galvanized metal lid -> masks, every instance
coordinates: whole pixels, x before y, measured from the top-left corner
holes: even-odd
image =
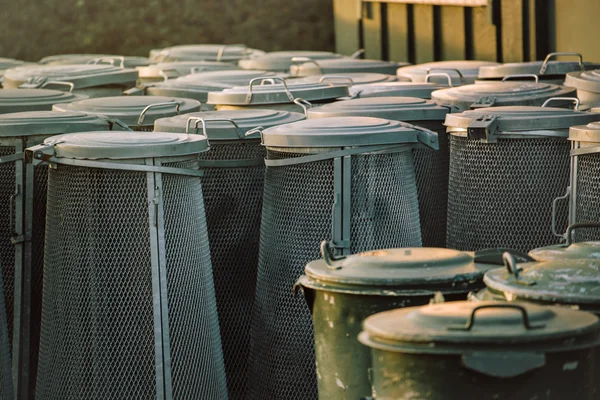
[[[17,67],[26,63],[25,61],[17,60],[9,58],[1,58],[0,56],[0,71],[2,71],[11,68]]]
[[[395,82],[399,80],[408,80],[405,78],[398,78],[397,76],[377,73],[351,72],[350,73],[338,74],[313,75],[301,78],[290,79],[288,82],[296,84],[297,83],[320,83],[341,84],[349,86],[353,86],[357,84],[366,84],[390,82]]]
[[[391,75],[395,75],[398,68],[404,66],[411,65],[408,63],[401,63],[367,59],[357,59],[349,57],[321,60],[313,60],[290,66],[290,74],[293,76],[306,76],[320,74],[335,74],[355,72],[370,73],[378,73]]]
[[[520,344],[527,344],[520,349],[531,353],[544,348],[562,348],[567,347],[574,348],[585,343],[588,347],[597,341],[597,334],[600,329],[600,323],[595,315],[566,308],[542,306],[527,303],[479,302],[460,301],[417,307],[410,307],[379,313],[366,318],[363,324],[364,332],[358,337],[362,343],[372,347],[398,351],[413,349],[420,353],[462,353],[461,344],[469,344],[469,354],[478,349],[477,345],[504,344],[503,351],[512,350]],[[580,340],[593,333],[582,344]],[[512,367],[517,370],[521,367],[517,364]]]
[[[200,102],[190,99],[170,97],[150,96],[116,96],[112,97],[93,98],[62,105],[57,105],[52,108],[56,111],[77,111],[95,115],[102,115],[118,119],[130,126],[152,126],[155,120],[160,118],[169,117],[182,113],[184,114],[200,110]]]
[[[6,70],[4,77],[4,86],[10,88],[17,88],[24,84],[27,86],[36,87],[50,81],[59,81],[72,83],[76,89],[108,85],[113,84],[129,84],[136,81],[138,77],[137,70],[101,64],[83,64],[79,65],[52,65],[24,66]]]
[[[560,86],[547,83],[523,82],[492,82],[490,83],[482,83],[462,86],[454,88],[443,89],[432,92],[431,96],[434,101],[439,104],[456,107],[461,110],[478,107],[522,105],[541,105],[548,99],[554,97],[576,97],[575,89]]]
[[[500,268],[487,272],[484,277],[484,282],[488,288],[503,293],[507,299],[538,301],[555,304],[600,305],[600,261],[591,259],[559,259],[555,260],[524,263],[509,265],[505,268]]]
[[[308,110],[308,119],[350,116],[374,117],[400,121],[444,120],[449,110],[445,107],[441,107],[431,101],[418,98],[404,97],[383,97],[379,98],[371,98],[347,100],[326,104],[322,106],[314,108]]]
[[[146,57],[128,56],[105,54],[61,54],[42,58],[39,62],[41,64],[55,65],[74,64],[108,64],[119,67],[128,68],[134,68],[140,66],[145,66],[149,65],[150,60]]]
[[[397,145],[422,143],[430,147],[437,148],[437,133],[425,129],[416,127],[396,121],[392,121],[378,118],[362,117],[332,117],[334,118],[312,119],[278,126],[267,129],[262,133],[263,145],[270,147],[304,148],[319,147],[342,147],[380,145]]]
[[[255,49],[249,48],[242,44],[190,44],[188,45],[181,45],[169,47],[161,49],[155,49],[150,51],[150,59],[155,62],[172,61],[200,61],[198,60],[236,62],[245,58],[260,56],[265,54],[263,51]]]
[[[453,86],[468,84],[473,84],[477,78],[479,73],[479,68],[483,66],[497,66],[501,64],[487,61],[463,60],[456,60],[454,61],[445,61],[433,62],[399,68],[397,71],[398,76],[406,77],[410,79],[414,82],[425,82],[427,74],[447,74]],[[433,76],[429,78],[431,82],[439,83],[447,85],[448,78],[441,76]]]
[[[566,243],[538,248],[530,251],[528,254],[536,260],[541,261],[579,259],[593,259],[600,260],[600,242],[595,241],[574,243],[572,236],[573,232],[578,229],[600,229],[600,223],[596,222],[592,223],[577,223],[568,226],[565,236],[566,238]]]
[[[145,66],[137,67],[140,79],[171,79],[196,73],[216,71],[239,70],[239,67],[231,63],[212,61],[182,61],[178,62],[163,62]]]
[[[482,66],[479,70],[479,79],[499,79],[511,75],[534,74],[539,75],[542,80],[544,77],[559,76],[564,76],[569,72],[587,70],[600,68],[600,64],[590,62],[576,61],[550,61],[547,56],[547,61],[538,61],[515,63],[509,63],[492,66]],[[568,53],[576,57],[580,55],[572,53]],[[560,55],[562,54],[554,53]]]
[[[354,85],[349,88],[350,94],[359,98],[380,97],[386,96],[397,97],[414,97],[426,99],[430,99],[433,91],[444,88],[444,86],[434,83],[394,82],[382,82],[380,83],[362,84]]]
[[[27,111],[36,111],[51,110],[54,104],[65,103],[87,99],[87,96],[79,95],[68,92],[44,89],[4,89],[0,91],[0,113],[11,113]]]
[[[311,84],[302,84],[286,83],[281,79],[266,79],[256,78],[251,80],[249,86],[239,86],[226,89],[220,92],[209,93],[207,103],[218,105],[251,105],[274,104],[282,104],[291,103],[297,98],[301,98],[308,101],[320,101],[333,99],[349,95],[348,86],[323,83]],[[265,81],[269,81],[273,83],[265,84]]]
[[[96,131],[112,129],[113,124],[104,118],[83,113],[73,112],[35,111],[33,112],[23,112],[4,114],[0,115],[0,137],[47,135],[53,135],[71,132]]]
[[[129,159],[180,156],[200,153],[208,149],[206,136],[200,135],[191,135],[157,132],[150,134],[143,132],[84,132],[53,136],[43,142],[54,147],[54,156],[59,158],[82,159]]]
[[[569,131],[569,140],[575,141],[600,143],[600,122],[591,122],[586,125],[581,125],[583,121],[578,124],[572,124]],[[596,118],[592,118],[589,120],[596,121],[600,121],[600,113],[596,112],[592,112],[588,114]]]
[[[596,93],[600,93],[600,69],[595,70],[587,71],[575,71],[567,73],[565,80],[565,86],[573,87],[577,89],[583,90]]]
[[[154,130],[164,132],[184,133],[188,132],[199,133],[203,133],[202,128],[201,119],[205,120],[206,131],[206,135],[211,141],[220,140],[261,139],[258,131],[247,136],[247,132],[257,127],[269,128],[275,126],[299,121],[304,119],[304,115],[293,112],[274,110],[252,109],[246,110],[234,110],[212,111],[193,113],[167,118],[162,118],[155,121]]]
[[[575,125],[600,120],[600,114],[596,114],[560,108],[525,106],[508,106],[504,107],[493,107],[476,109],[454,114],[447,114],[444,125],[448,127],[448,131],[454,133],[453,128],[463,129],[465,135],[477,134],[477,130],[493,135],[498,134],[509,136],[512,134],[538,136],[564,137],[568,136],[568,127]]]
[[[208,93],[219,91],[232,87],[233,85],[216,82],[195,82],[192,80],[187,80],[183,76],[182,78],[170,79],[166,81],[148,86],[145,88],[146,94],[152,96],[175,97],[193,99],[205,103],[208,98]]]
[[[275,72],[247,70],[226,70],[224,71],[218,71],[194,73],[177,79],[178,84],[204,85],[208,83],[212,84],[217,83],[224,85],[235,86],[247,86],[252,79],[263,77],[269,78],[280,77],[284,77],[280,74],[273,73]]]
[[[288,72],[292,63],[293,65],[292,59],[298,57],[306,57],[315,60],[342,58],[342,55],[330,52],[320,51],[278,51],[276,52],[269,52],[261,56],[254,57],[247,59],[240,60],[238,64],[243,69],[272,71],[281,72]]]

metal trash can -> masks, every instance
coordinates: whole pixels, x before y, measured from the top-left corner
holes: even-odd
[[[438,134],[439,150],[433,152],[431,148],[415,148],[413,152],[418,195],[422,240],[423,247],[446,247],[446,221],[448,190],[449,146],[444,122],[448,109],[426,100],[406,97],[382,97],[341,101],[324,105],[308,111],[308,119],[355,116],[373,117],[405,122],[434,131]]]
[[[300,77],[312,75],[333,74],[360,73],[375,73],[391,75],[396,75],[396,70],[400,67],[410,65],[409,63],[395,62],[367,59],[360,59],[349,57],[345,57],[333,59],[315,60],[308,57],[297,57],[292,59],[293,65],[290,66],[290,75]]]
[[[280,110],[244,110],[220,111],[195,113],[157,120],[154,126],[157,132],[193,133],[204,132],[210,141],[211,151],[201,154],[199,162],[204,174],[202,181],[217,304],[230,399],[245,399],[246,389],[250,320],[254,297],[258,258],[264,175],[264,159],[267,151],[261,146],[258,132],[247,136],[247,132],[258,126],[266,128],[305,119],[301,114]]]
[[[597,315],[558,307],[545,307],[524,303],[488,302],[477,303],[464,301],[405,308],[376,314],[366,319],[359,340],[371,349],[373,366],[372,375],[374,397],[378,399],[401,399],[412,398],[438,400],[470,399],[474,398],[523,400],[538,399],[559,400],[570,398],[591,400],[596,398],[593,350],[600,344],[600,325]]]
[[[80,399],[84,398],[121,399],[227,399],[227,394],[201,185],[198,168],[198,155],[208,149],[206,137],[199,135],[133,132],[117,134],[92,132],[57,136],[46,140],[44,144],[27,150],[31,160],[49,162],[45,262],[39,367],[37,379],[36,399]]]
[[[269,52],[263,55],[255,57],[239,60],[238,65],[242,68],[248,70],[261,70],[286,73],[290,71],[290,66],[293,64],[292,59],[299,57],[308,58],[314,60],[337,59],[344,57],[343,55],[324,51],[277,51],[275,52]]]
[[[445,89],[438,90],[431,93],[432,100],[441,105],[447,106],[455,112],[465,111],[469,109],[502,106],[540,106],[550,98],[575,97],[575,89],[551,84],[538,82],[536,77],[536,82],[499,82],[481,83]],[[569,101],[560,102],[554,103],[557,107],[573,103]]]
[[[135,86],[138,76],[137,70],[102,64],[90,65],[85,64],[81,65],[30,65],[8,69],[4,75],[4,88],[39,88],[48,82],[61,82],[71,85],[71,92],[78,94],[83,94],[89,97],[119,96],[125,90]]]
[[[11,351],[9,343],[9,336],[7,326],[7,320],[5,310],[4,296],[2,274],[1,268],[0,270],[0,400],[13,400],[14,398],[11,363]]]
[[[574,242],[575,234],[579,231],[590,229],[600,230],[600,222],[594,223],[582,223],[572,224],[567,228],[565,236],[565,243],[533,249],[528,253],[532,258],[539,261],[561,260],[584,259],[600,260],[600,242],[596,241],[578,242]]]
[[[71,132],[112,130],[114,123],[106,119],[79,113],[59,113],[47,111],[4,114],[0,115],[0,216],[0,262],[4,283],[3,293],[6,308],[1,311],[7,316],[9,340],[14,356],[15,390],[19,398],[26,399],[32,398],[37,366],[42,285],[43,279],[44,231],[46,217],[47,169],[23,164],[23,152],[26,147],[37,145],[50,136]]]
[[[299,105],[297,99],[304,100],[316,104],[321,104],[331,102],[340,97],[349,96],[348,86],[335,83],[297,84],[291,82],[287,83],[284,79],[278,77],[264,78],[253,78],[247,86],[237,86],[218,92],[209,93],[207,103],[216,107],[217,110],[229,110],[255,108],[284,110],[295,112],[303,112],[312,105],[303,102]]]
[[[431,99],[431,93],[436,90],[444,88],[444,86],[430,82],[425,83],[403,82],[380,82],[382,83],[359,84],[354,84],[349,89],[351,97],[361,98],[382,97],[413,97],[425,99]]]
[[[145,131],[149,132],[153,131],[154,123],[157,119],[198,111],[200,111],[200,102],[191,99],[170,97],[148,96],[115,96],[89,99],[66,104],[55,105],[52,110],[59,111],[72,111],[83,112],[87,114],[105,116],[120,120],[131,129],[137,131]]]
[[[451,86],[457,86],[474,83],[478,76],[480,67],[487,66],[496,66],[501,65],[495,62],[468,60],[454,60],[450,61],[442,61],[426,63],[411,66],[407,66],[397,69],[397,76],[409,78],[413,82],[421,83],[425,82],[426,76],[432,73],[447,73],[451,78]],[[446,85],[447,81],[442,77],[435,77],[430,81]]]
[[[559,52],[548,54],[543,61],[536,61],[504,64],[480,67],[479,72],[478,81],[497,80],[501,80],[507,76],[514,75],[529,75],[531,74],[539,76],[540,81],[553,84],[562,85],[565,80],[565,76],[568,72],[588,70],[600,68],[600,64],[588,62],[584,62],[581,54],[577,53],[572,53]],[[578,61],[550,61],[554,58],[559,56],[568,56],[578,58]]]
[[[572,87],[577,89],[577,96],[580,100],[583,108],[597,107],[600,106],[600,70],[593,70],[591,71],[575,71],[567,73],[564,84],[565,86]]]
[[[571,180],[569,198],[569,220],[570,224],[586,222],[600,222],[600,122],[591,122],[585,126],[571,126],[568,139],[571,143]],[[600,240],[600,230],[579,230],[576,235],[576,241]],[[593,114],[598,117],[596,121],[600,120],[600,114]]]
[[[74,94],[67,92],[57,90],[41,89],[4,89],[0,91],[0,114],[31,111],[51,111],[53,104],[67,103],[87,99],[87,96]]]
[[[177,78],[191,74],[203,72],[235,70],[239,70],[239,67],[231,63],[212,61],[181,61],[177,62],[163,62],[150,65],[137,67],[139,76],[138,83],[145,84],[143,83],[161,82],[170,79]]]
[[[299,83],[334,83],[345,84],[349,86],[389,82],[395,82],[403,80],[407,82],[409,81],[406,79],[396,77],[398,76],[376,73],[369,73],[354,72],[350,73],[331,75],[314,75],[298,78],[291,78],[288,83],[298,84]]]
[[[51,65],[80,64],[109,64],[123,68],[134,68],[149,65],[149,59],[146,57],[103,54],[60,54],[42,58],[39,62],[39,64]]]
[[[357,337],[361,330],[362,321],[372,314],[397,308],[426,304],[437,299],[448,301],[464,300],[470,291],[483,287],[483,275],[485,271],[498,265],[480,263],[476,254],[447,249],[431,248],[413,248],[376,250],[346,257],[332,258],[325,242],[322,248],[323,260],[311,261],[296,284],[302,289],[312,313],[315,339],[315,347],[319,395],[319,399],[360,399],[371,395],[371,384],[368,373],[371,365],[370,350],[358,342]]]
[[[241,59],[260,56],[266,53],[256,49],[249,48],[242,44],[189,44],[187,45],[180,45],[168,47],[161,49],[154,49],[150,51],[150,61],[155,62],[184,61],[219,61],[236,63]]]
[[[478,250],[486,248],[505,247],[525,252],[535,248],[558,243],[567,224],[567,207],[558,207],[553,221],[553,207],[554,199],[565,194],[569,185],[569,144],[567,140],[568,127],[600,119],[600,115],[559,108],[518,106],[485,108],[447,115],[445,123],[449,134],[450,148],[447,243],[447,247],[462,250]]]
[[[437,148],[436,133],[398,122],[374,118],[341,117],[297,122],[267,129],[261,134],[267,153],[257,284],[252,320],[248,382],[248,399],[309,399],[317,396],[311,315],[302,299],[293,297],[290,290],[308,262],[319,257],[319,244],[323,239],[331,241],[337,255],[391,247],[419,247],[421,242],[416,183],[413,167],[412,148],[418,144]]]

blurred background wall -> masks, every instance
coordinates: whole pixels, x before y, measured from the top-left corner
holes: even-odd
[[[251,47],[269,51],[291,49],[334,50],[333,6],[331,0],[72,0],[3,0],[0,12],[0,56],[32,61],[36,61],[45,56],[64,53],[104,53],[147,56],[150,49],[179,44],[204,43],[243,43]]]

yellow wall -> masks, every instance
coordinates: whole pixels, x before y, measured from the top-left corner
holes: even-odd
[[[584,60],[600,62],[600,45],[599,41],[600,11],[600,0],[555,0],[556,14],[556,25],[555,29],[556,43],[556,51],[564,51],[578,52],[584,55]]]

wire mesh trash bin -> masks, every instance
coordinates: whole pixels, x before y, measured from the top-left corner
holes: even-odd
[[[497,247],[506,247],[525,252],[535,248],[558,243],[567,224],[567,204],[558,205],[553,219],[553,203],[555,198],[564,195],[569,185],[569,144],[567,140],[568,127],[600,119],[600,115],[559,108],[524,107],[494,107],[447,115],[445,124],[450,137],[450,161],[448,207],[447,247],[463,250],[475,250]]]
[[[200,102],[192,99],[183,98],[152,96],[115,96],[89,99],[66,104],[60,104],[53,107],[54,111],[73,111],[82,112],[92,115],[102,115],[117,119],[121,121],[131,129],[137,131],[143,131],[152,132],[155,120],[162,118],[198,111],[200,111]]]
[[[415,165],[422,237],[422,243],[424,247],[446,247],[446,219],[448,188],[449,148],[444,122],[448,109],[426,100],[406,97],[384,97],[380,98],[354,99],[327,104],[308,111],[308,119],[354,116],[373,117],[405,122],[434,131],[438,134],[439,150],[434,152],[429,148],[414,149],[413,153]]]
[[[32,398],[37,364],[43,271],[44,234],[46,214],[47,169],[23,164],[23,152],[26,147],[36,145],[51,136],[71,132],[111,130],[114,124],[106,119],[79,113],[60,113],[48,111],[11,113],[0,115],[0,216],[0,262],[4,283],[3,291],[6,308],[1,311],[6,313],[10,345],[14,359],[15,390],[20,398],[27,399]]]
[[[496,66],[501,64],[488,61],[464,60],[454,60],[450,61],[442,61],[426,63],[399,68],[397,71],[398,76],[410,78],[414,82],[422,83],[426,81],[427,75],[434,73],[443,73],[449,75],[451,86],[457,86],[474,83],[478,76],[480,67],[487,66]],[[446,85],[447,81],[441,77],[435,77],[430,81]]]
[[[432,301],[446,301],[465,300],[469,291],[483,288],[483,275],[489,268],[496,268],[497,264],[482,263],[477,254],[437,248],[410,248],[377,250],[334,259],[330,255],[325,242],[322,248],[323,259],[310,262],[297,283],[302,290],[310,308],[313,320],[318,383],[320,399],[360,399],[371,395],[371,384],[368,373],[371,365],[371,357],[369,349],[359,343],[357,337],[361,330],[362,321],[367,317],[378,312],[404,307],[426,304]],[[501,252],[495,257],[500,259]]]
[[[53,104],[68,103],[81,100],[88,98],[86,96],[73,94],[69,92],[65,92],[56,90],[42,89],[4,89],[0,91],[0,114],[33,111],[51,111]]]
[[[11,363],[11,351],[9,343],[9,339],[6,314],[5,309],[3,284],[1,268],[0,270],[0,400],[13,400],[14,398]]]
[[[201,185],[198,168],[198,155],[208,149],[206,137],[199,135],[133,132],[117,134],[91,132],[56,136],[47,140],[41,145],[27,149],[29,160],[49,163],[45,262],[39,367],[37,379],[36,398],[69,399],[93,398],[128,399],[227,399],[227,394]]]
[[[50,82],[60,82],[72,85],[71,91],[77,94],[81,94],[91,97],[116,96],[121,95],[123,91],[134,86],[138,78],[137,70],[130,68],[122,68],[117,66],[98,64],[92,65],[27,65],[7,70],[4,75],[4,88],[38,88]]]
[[[251,330],[248,399],[309,399],[317,396],[311,316],[302,299],[293,297],[290,290],[307,263],[319,257],[319,244],[324,239],[329,240],[336,254],[349,254],[373,249],[421,245],[416,182],[413,167],[412,148],[417,145],[437,147],[436,133],[398,122],[375,118],[342,117],[303,121],[267,129],[261,134],[267,153],[257,283]]]
[[[258,257],[263,189],[265,148],[261,146],[259,133],[245,135],[253,128],[260,126],[266,128],[305,119],[301,114],[280,110],[244,110],[220,111],[195,113],[157,120],[154,129],[161,132],[200,133],[204,131],[210,142],[211,151],[201,154],[199,162],[204,174],[202,181],[219,319],[230,399],[245,399],[246,389],[250,320],[254,296]]]

